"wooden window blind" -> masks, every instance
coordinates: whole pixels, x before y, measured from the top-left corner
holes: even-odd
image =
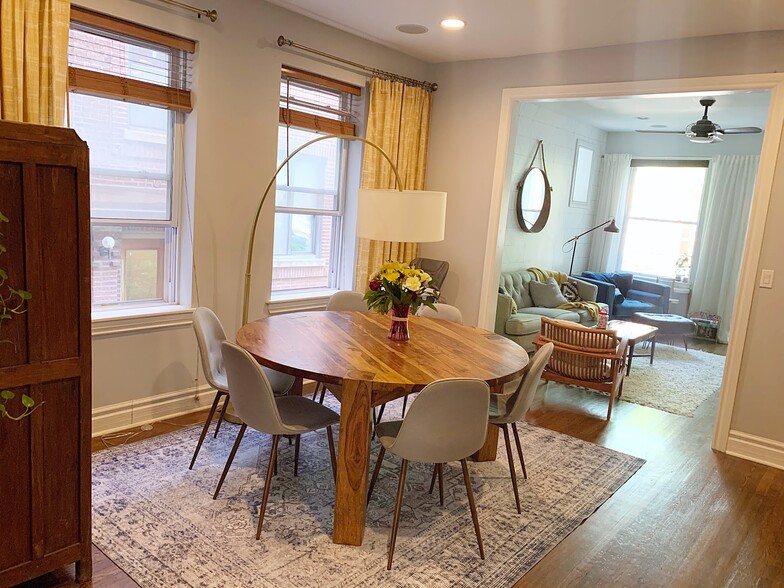
[[[354,98],[361,94],[361,88],[336,80],[301,70],[284,66],[281,73],[279,121],[283,124],[325,133],[334,134],[356,135],[356,129],[353,120],[357,117],[354,113]]]
[[[73,6],[71,13],[71,27],[69,39],[69,89],[73,91],[187,112],[192,111],[192,101],[190,88],[191,76],[191,57],[195,49],[195,42],[174,35]]]

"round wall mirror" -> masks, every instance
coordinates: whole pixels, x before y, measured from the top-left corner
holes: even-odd
[[[519,225],[524,232],[531,233],[540,232],[546,224],[549,217],[551,201],[551,188],[546,174],[541,168],[532,166],[527,169],[517,187],[517,203],[516,210]]]

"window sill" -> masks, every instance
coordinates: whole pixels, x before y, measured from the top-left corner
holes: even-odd
[[[320,289],[305,291],[280,293],[274,294],[271,299],[267,301],[268,311],[270,315],[281,314],[309,310],[323,310],[326,306],[327,302],[332,295],[339,290],[333,289]]]
[[[192,314],[194,309],[186,306],[169,304],[151,307],[112,309],[93,311],[92,316],[92,337],[102,337],[123,334],[134,334],[142,332],[174,328],[190,327],[192,323]]]

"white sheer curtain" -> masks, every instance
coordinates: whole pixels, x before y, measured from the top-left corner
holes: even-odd
[[[601,161],[599,192],[595,222],[598,224],[614,217],[619,225],[623,222],[625,211],[632,155],[628,154],[605,154]],[[593,235],[588,267],[592,271],[614,271],[618,269],[618,259],[621,241],[620,234],[607,233],[602,231],[597,231]]]
[[[704,311],[721,316],[718,338],[720,342],[727,343],[741,263],[751,203],[759,160],[758,156],[748,155],[716,156],[710,163],[708,180],[703,193],[698,240],[692,265],[691,279],[693,284],[690,306],[690,312]]]

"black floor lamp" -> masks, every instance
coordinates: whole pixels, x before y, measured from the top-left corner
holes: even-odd
[[[619,228],[615,223],[615,218],[612,218],[607,221],[596,226],[580,234],[575,236],[563,244],[565,246],[574,241],[569,271],[569,275],[572,275],[573,266],[575,257],[576,249],[579,238],[604,226],[604,232],[613,233],[619,233]]]

